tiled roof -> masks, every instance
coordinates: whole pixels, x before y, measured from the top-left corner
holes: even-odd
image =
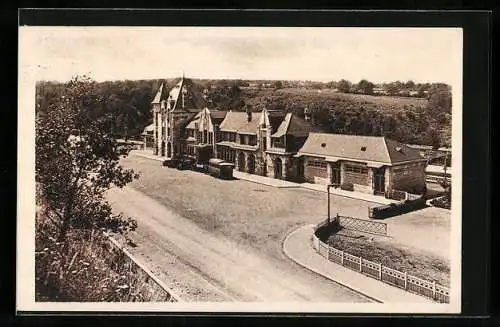
[[[223,120],[227,113],[227,111],[210,111],[210,116],[213,124],[219,124]],[[198,123],[199,125],[199,121],[201,116],[202,111],[199,111],[189,123],[186,127],[186,128],[191,129],[195,129],[195,124]]]
[[[152,102],[153,103],[159,103],[164,100],[167,101],[174,100],[174,106],[170,109],[174,111],[179,111],[196,112],[202,109],[205,105],[205,101],[202,96],[202,91],[200,87],[194,83],[189,79],[183,77],[171,89],[167,92],[165,85],[162,83]],[[186,92],[184,100],[184,108],[182,105],[182,90],[184,86],[186,88]]]
[[[169,95],[175,100],[175,106],[170,110],[175,111],[198,111],[205,107],[206,103],[202,96],[202,91],[200,87],[194,83],[189,79],[183,77],[170,91]],[[186,92],[185,96],[184,107],[182,105],[182,90],[185,86],[187,92]]]
[[[154,124],[151,124],[149,125],[144,128],[144,132],[154,131],[154,126],[155,128]]]
[[[418,150],[409,147],[399,142],[387,139],[383,137],[333,134],[317,133],[310,133],[303,147],[299,150],[299,154],[310,154],[319,156],[343,158],[364,161],[373,161],[388,164],[393,164],[406,161],[415,161],[424,159]]]
[[[153,103],[160,103],[161,101],[166,99],[167,95],[166,94],[166,88],[164,87],[164,83],[161,83],[161,84],[152,102]]]
[[[271,137],[280,137],[287,134],[292,135],[296,137],[307,137],[312,130],[312,126],[307,122],[303,119],[297,116],[292,113],[287,113],[285,117],[282,121],[277,130]]]
[[[226,131],[237,132],[247,134],[256,134],[258,130],[259,123],[261,112],[252,112],[252,119],[248,122],[246,112],[233,112],[231,111],[226,114],[224,121],[220,125],[220,131]]]

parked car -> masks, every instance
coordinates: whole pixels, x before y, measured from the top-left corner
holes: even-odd
[[[176,158],[170,158],[163,161],[163,166],[165,166],[171,168],[177,167],[178,163],[178,159]]]
[[[195,159],[188,157],[184,157],[177,161],[177,169],[181,170],[190,169],[194,168],[196,163]]]
[[[209,160],[208,167],[208,173],[213,176],[218,178],[225,179],[232,179],[233,177],[233,170],[234,166],[233,164],[220,159],[219,159],[214,158]]]

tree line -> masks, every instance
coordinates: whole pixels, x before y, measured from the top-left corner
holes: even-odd
[[[281,92],[276,89],[272,91],[258,90],[243,90],[238,86],[234,84],[229,86],[211,88],[207,97],[213,109],[222,110],[231,109],[237,111],[244,110],[248,105],[258,112],[265,107],[269,110],[278,110],[286,112],[293,112],[302,118],[305,107],[311,111],[315,125],[321,126],[326,132],[359,135],[385,136],[406,143],[436,146],[451,146],[451,92],[448,86],[437,84],[429,88],[428,99],[424,105],[410,105],[378,103],[332,95],[326,96],[319,96],[315,94]]]
[[[451,88],[445,84],[417,84],[410,82],[394,82],[395,89],[414,86],[428,92],[426,105],[407,105],[399,104],[391,105],[338,96],[318,96],[314,94],[292,93],[281,92],[280,88],[291,82],[275,83],[273,88],[260,90],[256,89],[246,89],[242,80],[200,80],[194,81],[206,89],[205,96],[211,109],[242,111],[248,104],[256,110],[261,110],[264,106],[268,109],[292,112],[302,117],[305,106],[312,111],[315,124],[321,126],[328,132],[364,135],[384,135],[402,142],[438,146],[451,146]],[[141,80],[137,81],[120,81],[93,83],[94,93],[103,99],[101,104],[92,108],[92,117],[110,116],[110,134],[120,137],[139,137],[145,127],[152,122],[151,102],[162,80]],[[64,96],[65,87],[62,83],[46,82],[38,82],[36,91],[37,115],[44,115],[49,111],[50,103]],[[173,86],[174,80],[164,86],[168,88]],[[329,86],[340,87],[338,83]]]

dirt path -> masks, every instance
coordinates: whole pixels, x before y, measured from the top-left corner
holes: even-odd
[[[369,302],[368,299],[340,285],[313,275],[307,275],[302,272],[297,274],[292,262],[288,270],[282,262],[274,262],[272,258],[267,258],[251,249],[221,236],[216,236],[208,231],[200,228],[190,221],[180,216],[146,195],[130,188],[110,190],[108,197],[114,209],[137,219],[140,228],[130,236],[138,246],[132,250],[148,263],[159,276],[163,276],[173,289],[179,290],[186,301],[305,301],[330,302]]]

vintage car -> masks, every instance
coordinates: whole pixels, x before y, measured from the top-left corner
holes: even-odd
[[[234,164],[225,161],[221,159],[218,159],[214,158],[209,160],[207,168],[209,174],[215,177],[223,179],[231,179],[233,178],[233,174]]]

